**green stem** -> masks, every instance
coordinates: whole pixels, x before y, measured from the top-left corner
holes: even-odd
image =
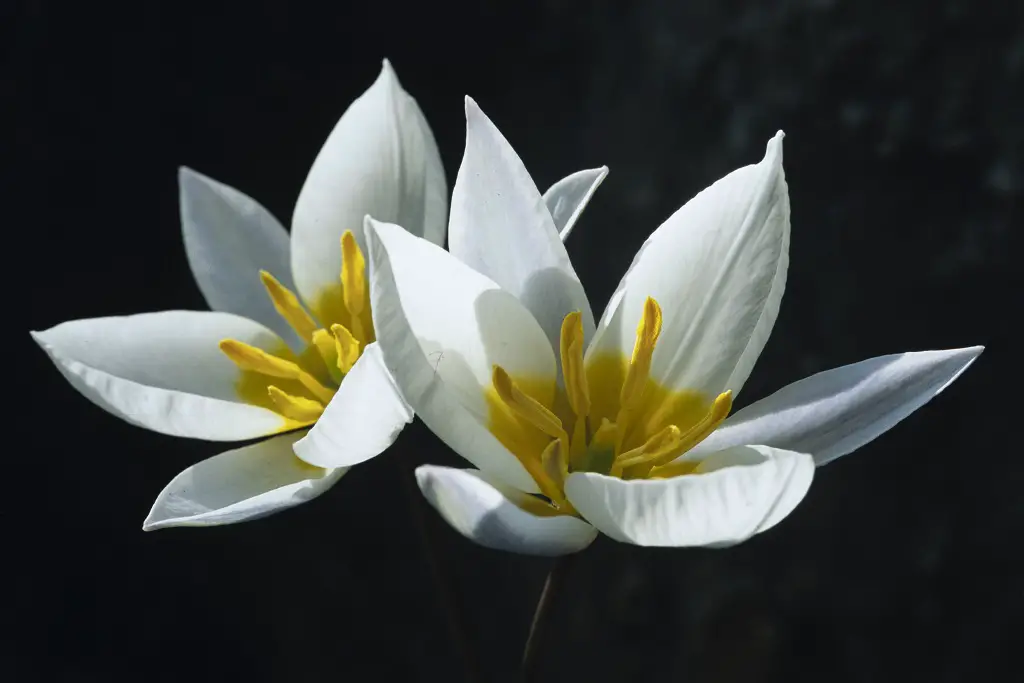
[[[444,613],[449,635],[463,666],[465,680],[469,683],[475,683],[480,680],[478,663],[467,638],[464,622],[456,601],[449,578],[436,547],[433,536],[425,520],[425,516],[428,512],[415,480],[415,475],[412,469],[401,465],[398,458],[390,458],[398,465],[399,475],[408,498],[410,515],[420,539],[422,548],[428,564],[439,602]]]
[[[539,650],[549,623],[553,604],[563,588],[570,570],[575,564],[578,553],[574,553],[557,558],[548,575],[536,608],[524,650],[522,661],[522,680],[526,683],[533,683],[538,680],[539,672]]]

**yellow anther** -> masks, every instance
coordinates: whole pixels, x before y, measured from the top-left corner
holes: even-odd
[[[579,311],[569,313],[563,320],[560,338],[560,352],[565,388],[570,405],[574,413],[581,418],[589,415],[591,407],[589,389],[583,361],[583,351],[584,347],[582,317]]]
[[[651,437],[641,446],[621,454],[616,458],[613,469],[613,473],[634,466],[652,462],[662,456],[667,452],[672,452],[678,446],[682,432],[674,425],[668,425]]]
[[[669,464],[674,460],[697,445],[711,434],[728,415],[731,410],[732,404],[731,391],[726,391],[718,396],[705,416],[696,424],[680,437],[676,447],[651,460],[652,467],[663,467]]]
[[[260,276],[261,280],[276,310],[282,317],[297,333],[307,343],[312,341],[313,335],[318,326],[312,318],[305,310],[294,293],[282,284],[268,272],[260,270]]]
[[[333,335],[328,331],[324,329],[317,329],[312,336],[312,341],[328,370],[336,380],[340,380],[340,372],[338,372],[339,360],[337,345]]]
[[[352,231],[345,231],[341,238],[342,258],[342,267],[341,278],[343,289],[343,298],[344,304],[351,316],[351,331],[356,338],[362,340],[366,339],[360,317],[364,309],[367,295],[365,272],[365,260]]]
[[[268,389],[268,394],[280,413],[285,417],[298,422],[307,423],[315,422],[324,411],[324,407],[320,402],[306,398],[292,395],[280,390],[277,386],[270,385]]]
[[[233,339],[225,339],[220,342],[219,347],[239,368],[255,372],[267,376],[297,380],[318,399],[325,404],[330,401],[333,396],[334,392],[322,385],[311,375],[294,362],[280,358],[258,348]]]
[[[635,344],[631,360],[620,395],[620,407],[627,410],[634,408],[641,398],[645,385],[650,373],[650,369],[653,352],[662,328],[662,312],[658,303],[653,298],[648,297],[645,302],[642,316],[637,328]]]
[[[653,479],[664,479],[693,473],[697,468],[700,463],[696,460],[687,460],[685,461],[672,463],[651,469],[648,478]]]
[[[555,484],[557,491],[561,491],[564,486],[565,480],[568,476],[568,466],[559,440],[555,439],[544,449],[541,455],[541,463],[548,478]],[[557,497],[562,498],[561,493]],[[546,494],[550,498],[552,495]]]
[[[360,354],[360,345],[358,341],[350,331],[342,325],[338,324],[331,325],[331,330],[334,340],[337,358],[337,366],[342,372],[347,374],[358,359]]]
[[[505,370],[497,365],[493,365],[492,382],[497,394],[502,401],[516,416],[550,437],[558,439],[562,442],[562,447],[568,452],[568,436],[559,418],[550,410],[518,388]]]

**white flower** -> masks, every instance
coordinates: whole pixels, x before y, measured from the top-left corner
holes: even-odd
[[[294,210],[291,236],[265,208],[238,191],[183,167],[179,175],[183,234],[189,265],[213,312],[175,311],[72,321],[32,335],[72,385],[94,403],[131,423],[166,434],[218,441],[232,441],[270,437],[262,442],[230,450],[188,468],[172,480],[159,495],[142,528],[149,530],[175,526],[209,526],[253,519],[310,500],[330,488],[349,468],[384,451],[413,416],[381,364],[368,302],[362,223],[367,214],[403,224],[410,232],[440,246],[444,239],[448,191],[436,143],[418,105],[403,89],[386,59],[378,79],[345,111],[313,163]],[[553,186],[545,197],[566,235],[607,169],[578,172]]]
[[[454,190],[449,229],[450,254],[389,224],[367,219],[373,313],[382,357],[407,401],[436,434],[479,469],[463,470],[425,465],[416,471],[422,491],[444,518],[462,534],[482,545],[521,553],[559,555],[584,549],[600,531],[619,541],[650,546],[728,546],[775,526],[795,508],[810,486],[815,467],[850,452],[881,434],[941,391],[977,357],[982,347],[885,356],[814,375],[727,417],[775,323],[786,279],[790,227],[788,195],[782,165],[782,132],[772,138],[762,162],[735,171],[694,197],[651,235],[637,255],[595,328],[590,306],[538,192],[519,158],[490,121],[468,100],[468,145]]]

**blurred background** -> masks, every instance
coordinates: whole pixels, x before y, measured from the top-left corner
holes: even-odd
[[[818,472],[808,498],[783,524],[739,547],[722,551],[641,549],[600,539],[579,558],[543,646],[544,680],[715,681],[975,681],[1018,670],[1024,597],[1020,543],[1024,533],[1024,464],[1017,436],[1021,343],[1009,333],[1023,310],[1018,247],[1024,195],[1024,23],[1020,3],[972,0],[727,2],[522,0],[514,3],[245,3],[238,6],[29,2],[6,5],[3,91],[13,152],[6,152],[16,261],[8,272],[28,309],[14,328],[21,401],[9,416],[7,525],[15,544],[4,600],[4,669],[16,680],[462,681],[410,514],[421,515],[440,545],[486,681],[513,681],[534,605],[551,561],[491,552],[461,539],[400,486],[399,470],[424,462],[459,463],[420,423],[407,430],[388,456],[358,467],[321,499],[268,519],[230,527],[141,532],[141,523],[158,491],[181,469],[224,448],[145,432],[106,414],[74,392],[26,334],[68,319],[204,306],[181,245],[175,172],[182,163],[254,196],[286,224],[309,165],[347,104],[371,84],[386,56],[433,126],[452,185],[464,145],[463,95],[471,93],[516,148],[541,189],[574,170],[606,164],[611,170],[567,245],[598,312],[647,234],[696,192],[738,166],[759,161],[770,135],[783,128],[793,227],[788,289],[773,336],[738,402],[739,407],[816,371],[886,353],[985,344],[988,350],[953,387],[876,442]]]

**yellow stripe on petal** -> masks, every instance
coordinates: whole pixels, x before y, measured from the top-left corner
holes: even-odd
[[[260,276],[261,280],[276,310],[282,317],[296,332],[302,339],[308,343],[312,341],[314,333],[318,326],[311,316],[307,313],[300,303],[296,294],[283,285],[267,271],[260,270]]]

